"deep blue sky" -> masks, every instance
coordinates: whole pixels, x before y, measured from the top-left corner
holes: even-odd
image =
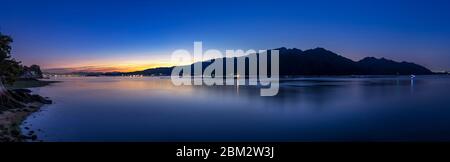
[[[323,47],[355,60],[368,56],[384,57],[400,61],[410,61],[418,63],[435,70],[450,70],[450,0],[438,1],[431,0],[385,1],[286,1],[280,0],[268,1],[222,1],[218,0],[204,1],[170,1],[111,1],[83,0],[71,1],[67,0],[49,1],[0,0],[0,31],[15,38],[13,56],[27,64],[38,63],[47,68],[85,66],[112,66],[116,64],[157,64],[169,60],[172,51],[181,48],[193,49],[193,41],[203,41],[204,48],[233,49],[264,49],[282,47],[307,49],[318,47]]]

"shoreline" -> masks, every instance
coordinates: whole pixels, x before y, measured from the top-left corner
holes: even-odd
[[[35,141],[38,139],[37,135],[32,131],[25,135],[22,131],[20,127],[25,119],[33,113],[39,111],[41,107],[47,104],[52,104],[52,101],[47,98],[35,94],[31,94],[31,90],[26,89],[29,88],[41,87],[49,85],[53,83],[57,83],[59,81],[43,81],[35,79],[21,79],[16,82],[12,85],[7,87],[7,94],[4,95],[2,99],[6,99],[10,101],[5,103],[0,103],[0,142],[24,142],[28,140]]]
[[[22,123],[27,117],[33,113],[38,111],[41,107],[45,105],[45,104],[38,102],[34,102],[27,104],[25,107],[21,108],[17,108],[4,111],[1,111],[0,118],[0,141],[3,142],[21,142],[29,139],[33,141],[37,141],[37,137],[38,136],[33,133],[27,135],[23,135],[21,130],[20,127]]]
[[[54,83],[59,83],[60,81],[41,80],[35,79],[18,79],[17,81],[13,83],[13,85],[6,86],[6,88],[11,89],[24,89],[33,88],[42,87],[50,85]]]

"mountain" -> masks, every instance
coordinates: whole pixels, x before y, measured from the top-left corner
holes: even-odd
[[[117,74],[122,75],[137,75],[154,76],[166,76],[171,75],[171,74],[173,67],[157,67],[159,68],[154,68],[148,69],[141,71],[132,72],[124,73],[105,73],[105,75],[110,76],[116,76]]]
[[[303,51],[295,48],[289,49],[282,47],[283,48],[278,48],[280,56],[280,75],[409,75],[413,74],[418,75],[434,74],[430,70],[422,66],[413,63],[405,62],[398,62],[382,58],[378,59],[373,57],[367,57],[357,62],[339,55],[323,48],[316,48]],[[170,75],[173,67],[162,67],[127,73],[107,73],[104,75],[144,75],[149,76],[153,75],[157,76],[166,75]],[[194,64],[202,63],[203,69],[213,62],[198,62]],[[245,66],[249,66],[247,62]]]
[[[386,74],[390,75],[399,74],[430,74],[431,72],[430,70],[422,66],[413,63],[405,62],[397,62],[383,58],[379,59],[372,57],[367,57],[363,59],[357,62],[357,63],[360,68],[364,73],[369,75],[374,74]]]
[[[302,51],[297,49],[293,49],[279,48],[280,58],[280,75],[341,75],[362,74],[359,70],[358,65],[353,61],[349,59],[336,54],[323,48],[318,48]]]

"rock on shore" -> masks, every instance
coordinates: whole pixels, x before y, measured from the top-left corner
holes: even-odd
[[[37,95],[31,94],[31,91],[27,89],[17,89],[13,90],[4,90],[0,95],[0,142],[9,142],[22,141],[28,139],[37,139],[36,135],[32,134],[27,136],[21,135],[19,127],[21,123],[27,116],[36,111],[45,104],[50,104],[53,102],[47,98]]]

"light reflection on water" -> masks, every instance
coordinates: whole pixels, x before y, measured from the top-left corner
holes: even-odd
[[[260,97],[259,87],[251,86],[173,86],[169,79],[148,77],[138,78],[106,77],[80,77],[56,78],[64,82],[45,87],[32,89],[37,93],[51,98],[55,104],[45,106],[41,112],[36,113],[27,119],[25,125],[36,131],[39,138],[45,141],[405,141],[414,140],[427,141],[450,140],[450,102],[447,98],[450,94],[450,78],[446,76],[418,76],[413,82],[407,77],[353,78],[293,78],[281,80],[279,95],[272,97]]]

